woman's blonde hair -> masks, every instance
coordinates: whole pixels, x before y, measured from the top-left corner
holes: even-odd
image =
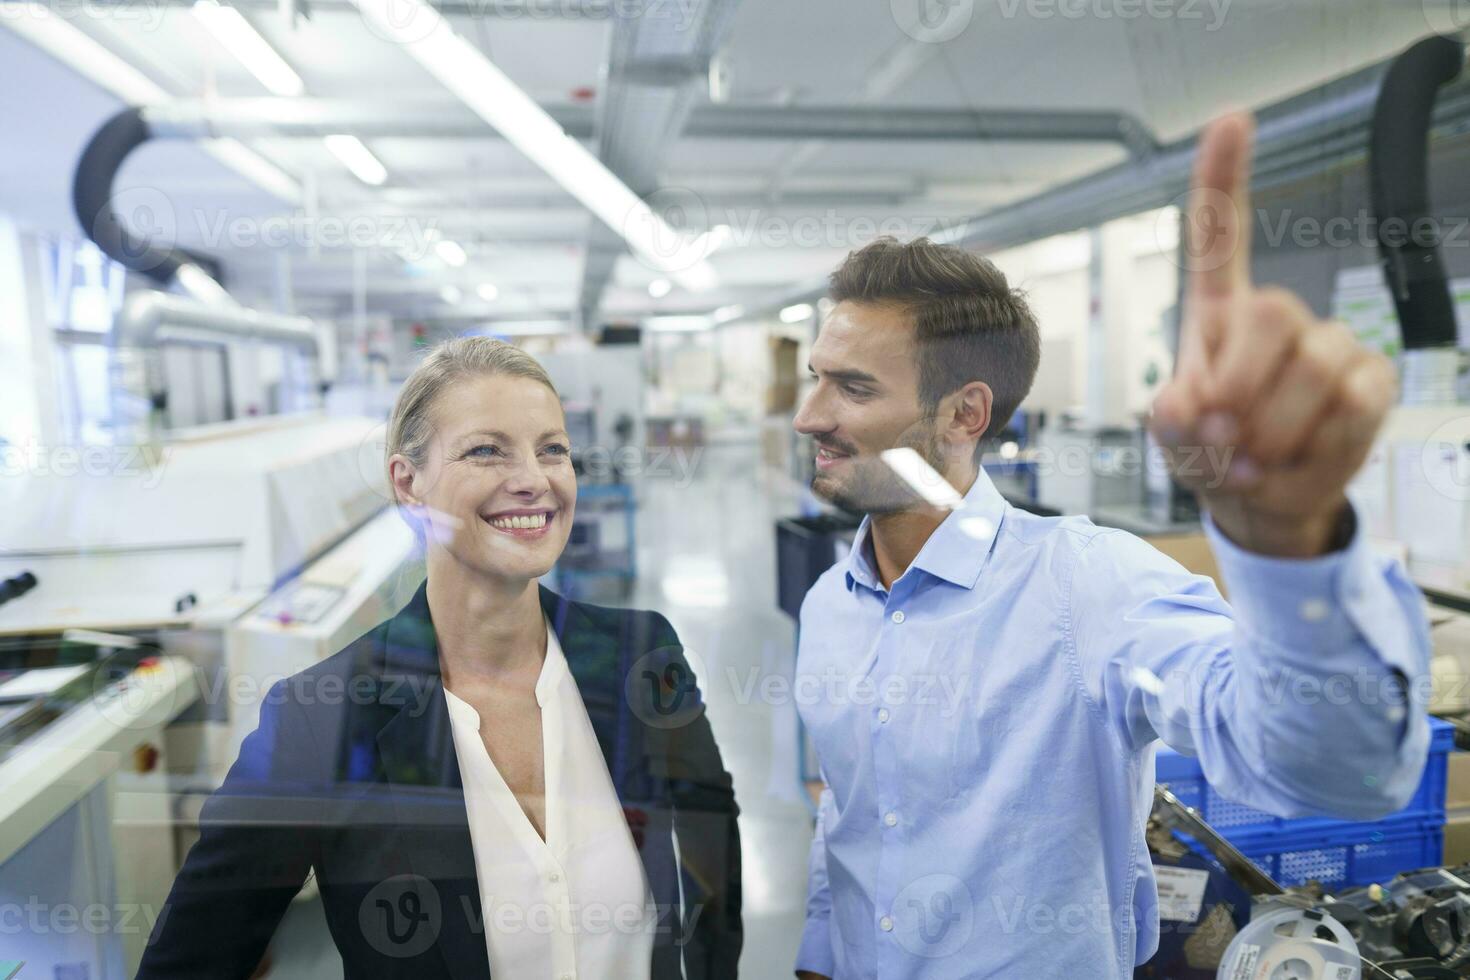
[[[441,394],[455,382],[476,377],[500,375],[526,378],[543,384],[556,395],[556,389],[544,368],[530,355],[508,342],[481,336],[452,338],[434,346],[404,382],[388,420],[384,464],[392,497],[397,502],[397,491],[393,484],[389,462],[395,454],[401,454],[418,467],[425,464],[434,429],[431,413]]]

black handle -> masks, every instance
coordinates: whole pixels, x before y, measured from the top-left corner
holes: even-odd
[[[1376,101],[1369,145],[1369,164],[1372,201],[1377,227],[1382,268],[1395,304],[1405,350],[1456,345],[1455,315],[1440,249],[1441,230],[1430,214],[1428,187],[1428,133],[1437,90],[1460,75],[1464,61],[1464,50],[1459,42],[1437,34],[1416,43],[1396,58],[1387,72]]]

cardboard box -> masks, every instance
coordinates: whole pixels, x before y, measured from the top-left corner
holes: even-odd
[[[1470,752],[1455,750],[1448,754],[1446,797],[1447,810],[1465,809],[1470,811]]]
[[[1461,811],[1459,814],[1453,813],[1446,823],[1444,833],[1444,842],[1443,865],[1453,867],[1470,863],[1470,812]]]

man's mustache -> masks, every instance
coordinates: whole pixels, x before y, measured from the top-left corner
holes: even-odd
[[[835,442],[820,440],[816,440],[816,444],[819,449],[824,449],[842,454],[855,456],[859,455],[859,451],[857,447]]]

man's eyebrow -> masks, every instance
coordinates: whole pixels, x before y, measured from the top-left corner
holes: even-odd
[[[853,381],[878,384],[880,379],[868,373],[854,369],[835,369],[819,373],[840,381]],[[811,374],[819,374],[809,361],[807,368]]]

